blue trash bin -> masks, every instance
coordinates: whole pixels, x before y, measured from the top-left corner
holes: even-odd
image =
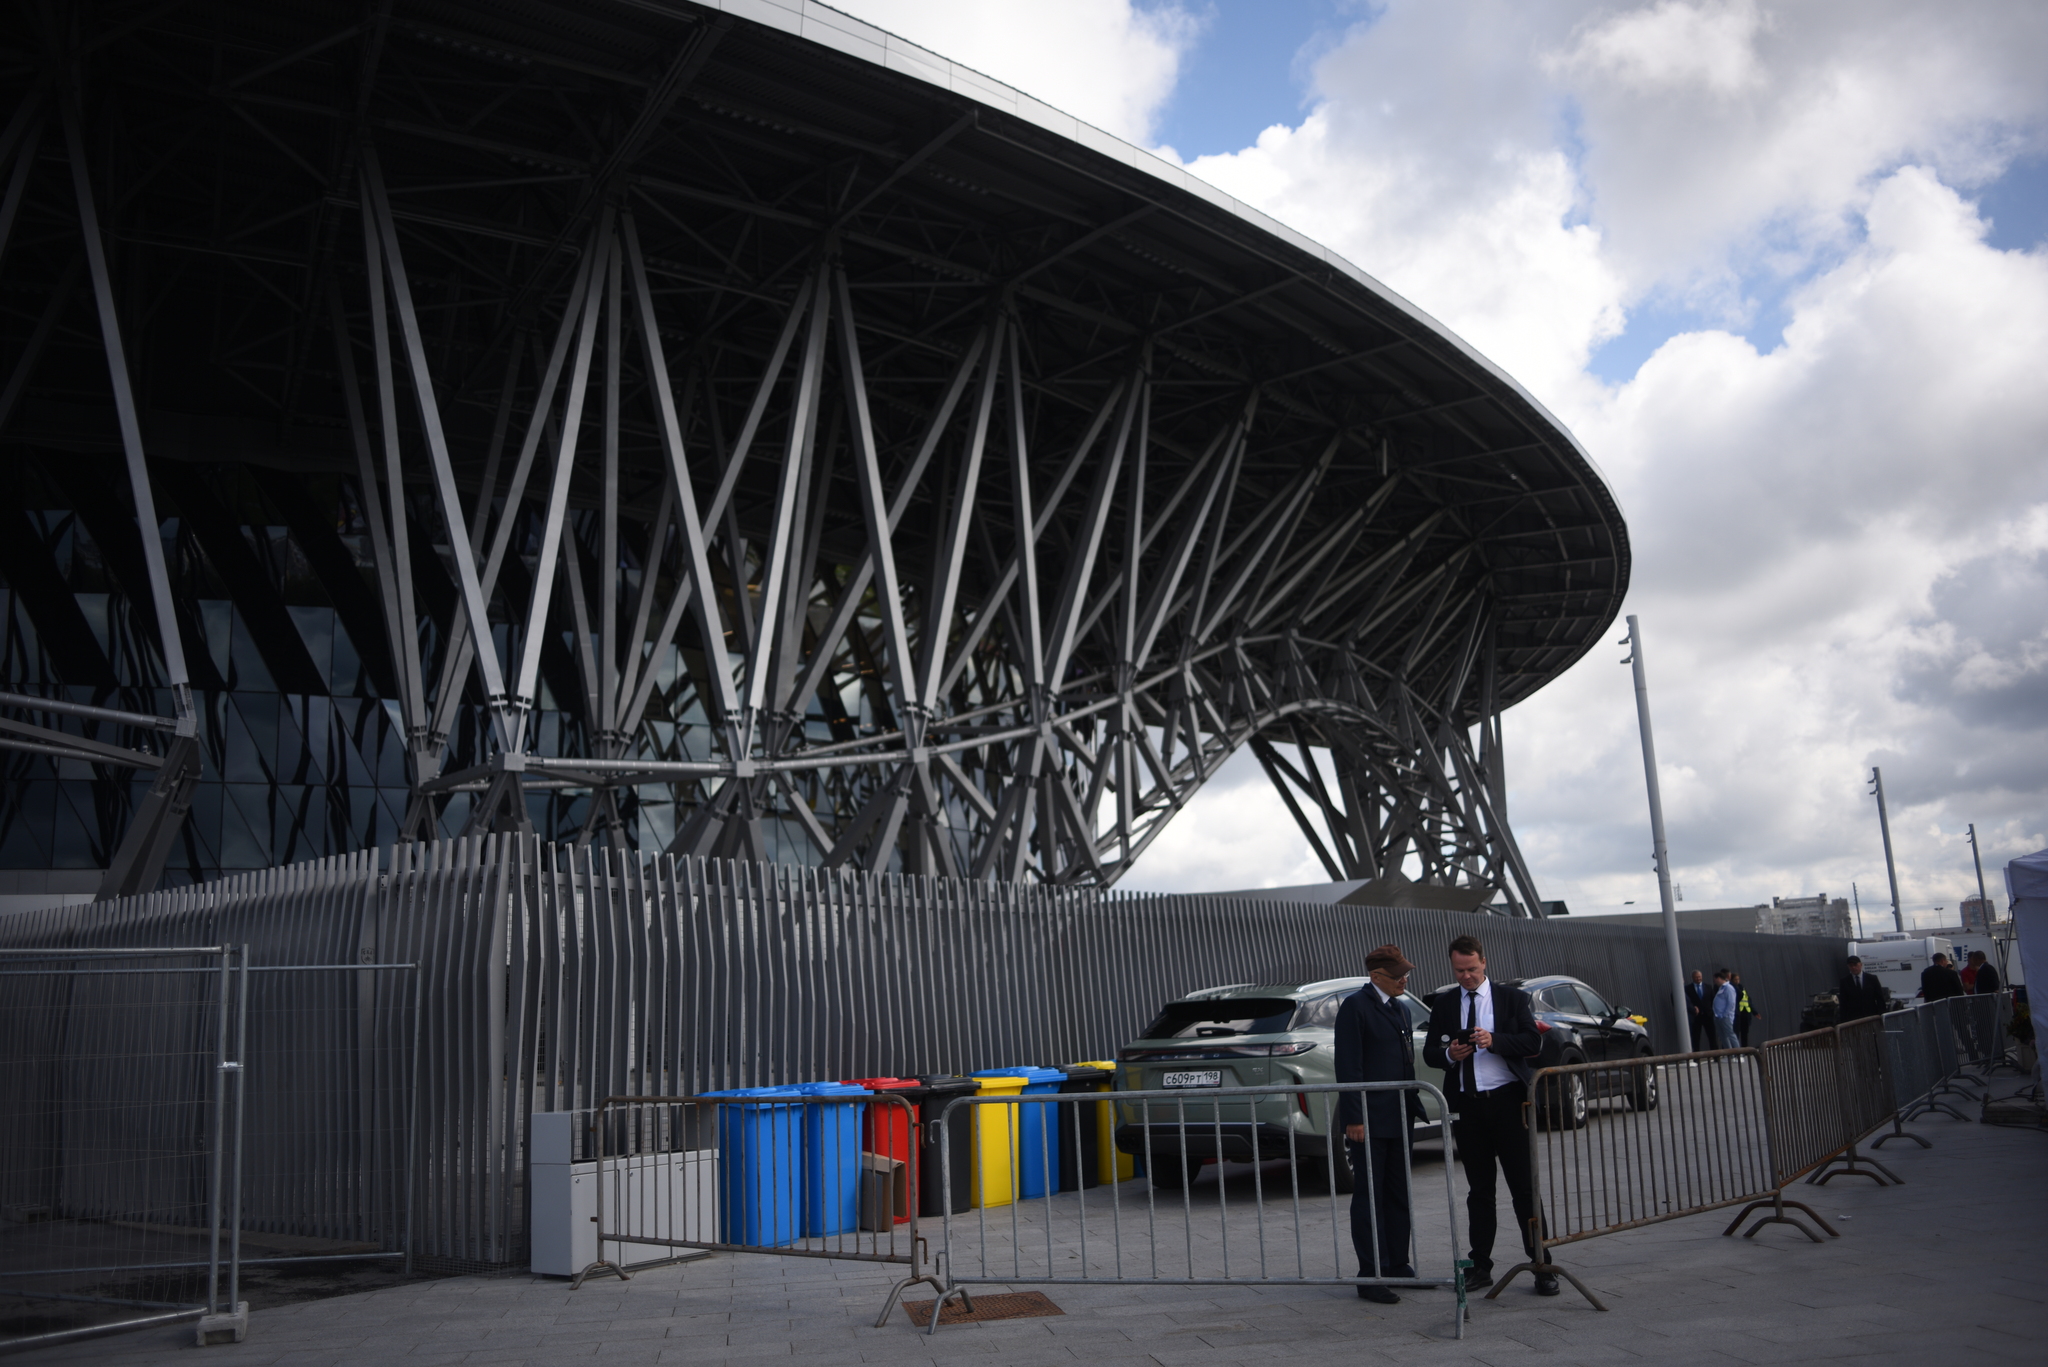
[[[726,1243],[766,1247],[782,1246],[797,1241],[802,1225],[801,1151],[804,1125],[798,1087],[779,1086],[709,1092],[701,1095],[717,1100],[719,1239]]]
[[[811,1102],[802,1107],[802,1191],[803,1231],[806,1236],[825,1236],[858,1231],[860,1214],[862,1120],[867,1106],[862,1104]],[[839,1082],[802,1084],[791,1090],[808,1097],[847,1096],[867,1098],[867,1088]]]
[[[1017,1160],[1019,1179],[1019,1194],[1022,1199],[1042,1198],[1057,1190],[1059,1185],[1058,1146],[1059,1106],[1046,1104],[1022,1104],[1017,1107],[1019,1128]],[[1067,1076],[1063,1070],[1023,1066],[976,1072],[974,1077],[1022,1077],[1025,1081],[1021,1096],[1058,1093]]]

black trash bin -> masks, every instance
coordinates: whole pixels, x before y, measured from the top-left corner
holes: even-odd
[[[955,1075],[918,1075],[919,1089],[913,1093],[901,1093],[919,1105],[919,1215],[932,1218],[945,1213],[946,1175],[946,1150],[950,1149],[951,1210],[961,1214],[971,1207],[973,1158],[971,1108],[965,1108],[949,1122],[943,1149],[937,1121],[951,1109],[956,1099],[977,1094],[980,1085],[974,1078]]]
[[[1103,1180],[1101,1157],[1102,1134],[1108,1127],[1102,1115],[1108,1102],[1093,1104],[1075,1103],[1058,1106],[1059,1144],[1059,1190],[1063,1192],[1097,1187]],[[1067,1078],[1057,1089],[1062,1093],[1111,1092],[1116,1071],[1113,1064],[1086,1062],[1060,1066]]]

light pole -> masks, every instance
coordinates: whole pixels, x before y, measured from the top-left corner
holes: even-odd
[[[1873,767],[1871,781],[1877,804],[1891,894],[1895,930],[1903,934],[1904,928],[1898,885],[1888,824],[1888,818],[1880,768]]]
[[[1678,1035],[1677,1053],[1691,1053],[1685,986],[1662,807],[1639,624],[1636,615],[1627,616],[1628,634],[1621,643],[1630,646],[1631,655],[1621,663],[1632,664],[1653,840],[1653,858],[1657,873],[1670,970],[1670,981]]]
[[[1978,904],[1985,921],[1987,935],[1992,919],[1991,908],[1986,895],[1982,871],[1981,855],[1974,827],[1974,823],[1970,823],[1968,829],[1972,850],[1978,893]]]

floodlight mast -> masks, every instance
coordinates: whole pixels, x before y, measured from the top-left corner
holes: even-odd
[[[1873,766],[1871,782],[1877,805],[1891,895],[1895,931],[1904,932],[1903,919],[1891,839],[1889,834],[1888,817],[1880,768]]]
[[[1632,664],[1653,840],[1653,858],[1656,867],[1671,976],[1671,985],[1679,1032],[1677,1052],[1691,1052],[1691,1033],[1687,1018],[1688,1010],[1668,853],[1640,633],[1637,616],[1627,616],[1628,634],[1620,643],[1630,646],[1631,654],[1623,663]]]

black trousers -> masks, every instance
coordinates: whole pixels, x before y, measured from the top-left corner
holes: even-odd
[[[1751,1024],[1754,1018],[1754,1014],[1738,1014],[1735,1020],[1738,1041],[1741,1047],[1748,1047],[1748,1036]]]
[[[1691,1011],[1689,1017],[1690,1040],[1692,1052],[1703,1052],[1708,1046],[1703,1041],[1703,1036],[1706,1032],[1706,1019],[1703,1013],[1696,1011]]]
[[[1528,1131],[1522,1114],[1527,1095],[1526,1086],[1517,1080],[1489,1092],[1453,1094],[1449,1099],[1456,1112],[1452,1133],[1468,1183],[1469,1255],[1477,1270],[1490,1271],[1497,1228],[1496,1170],[1506,1180],[1523,1249],[1533,1257],[1534,1251],[1528,1237],[1529,1223],[1537,1214],[1530,1160]]]
[[[1410,1263],[1411,1223],[1408,1173],[1409,1141],[1407,1136],[1384,1138],[1370,1135],[1365,1143],[1345,1143],[1356,1182],[1351,1205],[1352,1236],[1362,1276],[1398,1277],[1414,1275]]]

